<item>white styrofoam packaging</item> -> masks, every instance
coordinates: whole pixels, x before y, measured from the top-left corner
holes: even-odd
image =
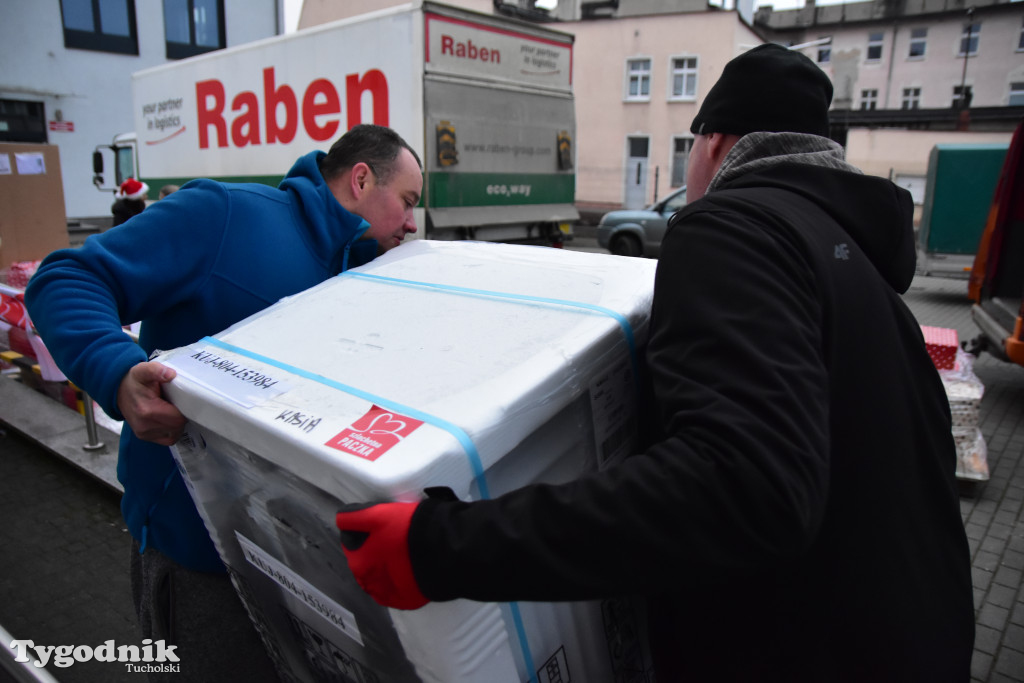
[[[278,303],[211,338],[158,356],[179,373],[166,392],[191,423],[174,451],[202,515],[239,592],[285,681],[590,682],[646,679],[648,669],[640,616],[630,600],[495,604],[456,600],[409,611],[384,609],[361,591],[348,571],[333,518],[341,503],[420,499],[428,487],[448,487],[463,501],[492,497],[533,482],[561,483],[620,460],[636,445],[637,369],[648,326],[656,261],[515,245],[415,240],[371,262]]]

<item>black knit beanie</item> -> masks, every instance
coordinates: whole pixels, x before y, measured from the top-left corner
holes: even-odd
[[[808,133],[827,137],[829,132],[828,110],[832,99],[833,89],[830,79],[820,68],[804,55],[776,44],[764,44],[748,51],[727,63],[720,78],[710,90],[691,126],[693,134],[726,133],[740,135],[758,131]]]

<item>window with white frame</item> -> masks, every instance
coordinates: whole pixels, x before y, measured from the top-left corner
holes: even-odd
[[[686,175],[690,152],[692,148],[693,141],[693,137],[677,137],[673,139],[673,150],[671,172],[671,187],[680,187],[686,184]]]
[[[673,57],[671,61],[671,89],[670,98],[675,99],[682,99],[691,100],[696,99],[698,63],[698,57]]]
[[[1009,88],[1009,93],[1008,106],[1024,106],[1024,82],[1011,82]]]
[[[873,110],[877,109],[878,91],[877,89],[861,89],[860,106],[860,110]]]
[[[981,23],[968,23],[963,28],[959,47],[958,56],[962,57],[966,55],[976,55],[978,50]]]
[[[627,100],[649,100],[650,96],[651,74],[651,60],[648,58],[627,59]]]
[[[921,87],[909,87],[902,89],[901,109],[905,110],[918,109],[920,108]]]
[[[927,28],[915,28],[911,30],[908,54],[908,58],[913,59],[924,59],[926,52],[927,32]]]
[[[869,34],[866,55],[866,60],[870,62],[880,61],[882,57],[884,41],[884,34],[881,32],[873,32]]]

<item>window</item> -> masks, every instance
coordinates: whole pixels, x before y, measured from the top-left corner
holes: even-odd
[[[693,138],[687,137],[678,137],[673,139],[673,151],[671,171],[671,187],[680,187],[686,184],[686,173],[688,165],[689,157],[693,142]]]
[[[627,100],[646,100],[650,97],[651,63],[651,59],[631,59],[627,61],[628,77],[628,85]]]
[[[133,55],[139,55],[136,28],[134,0],[60,0],[65,48],[72,48]]]
[[[964,107],[970,107],[973,96],[972,90],[972,86],[966,84],[963,88],[964,101],[962,105]],[[951,107],[956,108],[961,107],[961,96],[962,90],[961,86],[954,86],[953,91],[953,97]]]
[[[911,30],[908,57],[912,59],[919,59],[924,58],[926,51],[927,28],[916,28]]]
[[[980,23],[970,23],[963,26],[958,56],[962,57],[966,55],[976,55],[978,50],[979,43]]]
[[[1010,82],[1008,106],[1024,106],[1024,82]]]
[[[671,91],[670,98],[675,99],[685,99],[692,100],[696,98],[698,57],[679,57],[672,59],[672,70]]]
[[[47,132],[45,121],[44,107],[43,102],[0,99],[0,141],[7,142],[47,143]]]
[[[860,110],[873,110],[877,109],[878,89],[866,89],[861,91],[861,95]]]
[[[901,109],[905,110],[918,109],[920,108],[920,103],[921,87],[911,87],[909,88],[903,88],[902,92]]]
[[[224,7],[223,0],[163,0],[166,55],[168,59],[179,59],[223,48],[226,44],[224,22]]]
[[[831,59],[831,45],[826,45],[824,46],[820,46],[817,51],[817,62],[820,64],[826,64],[830,63]]]
[[[881,32],[877,32],[869,34],[866,58],[868,62],[880,61],[882,57],[883,46],[884,42],[884,34]]]
[[[1024,25],[1023,23],[1019,35],[1018,42],[1017,51],[1024,51]]]

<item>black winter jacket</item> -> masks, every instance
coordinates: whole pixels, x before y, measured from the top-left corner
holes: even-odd
[[[732,179],[674,216],[659,259],[647,360],[654,432],[650,447],[615,467],[560,486],[533,485],[485,502],[449,503],[428,500],[418,507],[409,534],[414,573],[425,595],[434,600],[571,600],[638,594],[647,596],[658,681],[968,681],[974,626],[969,552],[959,510],[948,402],[916,321],[899,296],[913,280],[914,255],[909,194],[886,180],[840,170],[785,164]]]

